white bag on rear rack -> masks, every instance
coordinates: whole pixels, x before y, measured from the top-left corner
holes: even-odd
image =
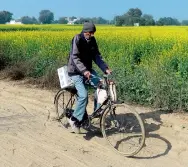
[[[65,66],[61,67],[62,68],[57,69],[58,73],[58,75],[60,83],[60,87],[63,88],[72,87],[74,85],[72,80],[71,79],[68,75],[67,68],[66,64]]]

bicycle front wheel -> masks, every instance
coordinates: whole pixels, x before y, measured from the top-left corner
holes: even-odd
[[[102,117],[101,123],[101,127],[102,133],[105,138],[113,149],[117,152],[126,156],[132,156],[136,154],[141,150],[144,145],[145,141],[145,131],[144,124],[141,118],[137,112],[132,108],[124,104],[114,104],[110,109],[105,111]]]

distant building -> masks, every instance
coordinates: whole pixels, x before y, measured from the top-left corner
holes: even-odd
[[[68,23],[66,24],[72,25],[75,23],[72,21],[68,21]]]
[[[66,24],[73,25],[74,25],[76,21],[80,20],[80,18],[75,18],[77,19],[70,20],[69,16],[67,19],[68,23]]]
[[[134,23],[134,26],[139,26],[139,23]]]
[[[15,20],[10,20],[12,21],[5,23],[8,24],[24,24],[22,22],[18,22]]]

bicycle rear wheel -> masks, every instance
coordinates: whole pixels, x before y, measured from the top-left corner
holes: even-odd
[[[69,117],[69,115],[72,115],[73,109],[75,103],[76,97],[76,90],[74,89],[62,89],[64,90],[60,90],[57,94],[55,98],[55,109],[57,117],[57,120],[62,123],[63,126],[67,128],[68,128],[67,125],[68,127],[67,117]]]
[[[105,111],[102,117],[101,123],[101,127],[102,133],[105,138],[115,151],[126,156],[132,156],[139,152],[142,148],[145,142],[145,131],[144,124],[141,118],[137,112],[132,108],[124,104],[115,104],[117,105],[113,105],[110,109]]]

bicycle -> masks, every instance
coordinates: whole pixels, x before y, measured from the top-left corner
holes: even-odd
[[[107,98],[106,99],[99,108],[90,115],[88,115],[87,119],[82,123],[82,127],[86,126],[88,128],[90,127],[94,118],[99,118],[100,122],[100,128],[103,136],[108,142],[113,150],[128,157],[132,156],[138,153],[143,147],[145,143],[145,129],[144,124],[139,114],[132,108],[122,103],[117,103],[112,96],[110,88],[110,84],[111,82],[108,75],[104,75],[102,87],[106,90],[107,94]],[[70,116],[74,110],[73,109],[74,104],[76,99],[77,93],[76,89],[73,87],[69,87],[64,89],[60,89],[55,96],[54,100],[55,108],[57,116],[57,120],[61,122],[66,128],[68,123],[66,118]],[[117,137],[120,136],[120,139]]]

